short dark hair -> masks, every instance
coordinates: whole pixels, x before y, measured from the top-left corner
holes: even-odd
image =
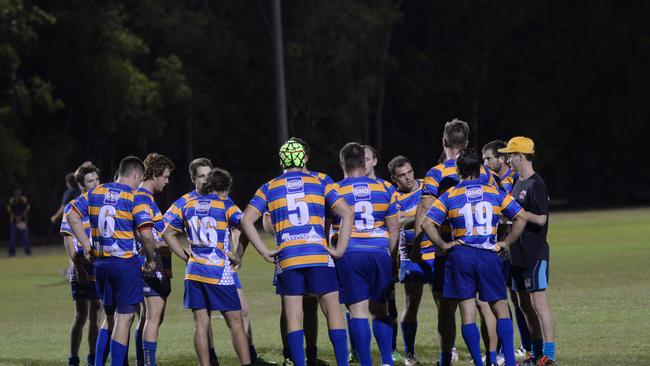
[[[372,146],[370,145],[362,145],[364,149],[367,149],[371,151],[373,155],[373,159],[379,159],[378,150]],[[364,155],[365,157],[365,153],[364,151]]]
[[[215,167],[209,172],[206,183],[201,186],[199,193],[202,195],[204,195],[214,191],[219,192],[225,192],[229,191],[232,184],[232,178],[231,174],[227,171],[221,168]]]
[[[310,147],[308,143],[304,140],[298,137],[292,137],[287,141],[293,141],[297,142],[303,146],[303,150],[306,156],[310,156]]]
[[[130,155],[126,157],[121,160],[118,169],[118,176],[124,177],[129,176],[135,172],[144,173],[145,168],[143,163],[138,157]]]
[[[399,155],[395,157],[388,163],[388,168],[391,175],[394,175],[396,169],[401,167],[407,164],[411,164],[410,160],[404,156],[400,155]]]
[[[526,160],[529,161],[533,161],[534,155],[535,154],[523,154]]]
[[[480,169],[482,164],[482,160],[476,149],[472,148],[468,148],[460,151],[457,158],[456,163],[457,168],[460,178],[465,179],[471,177],[479,177],[480,173]]]
[[[458,119],[454,119],[445,124],[443,137],[445,142],[445,147],[452,148],[465,148],[468,141],[469,131],[469,126],[467,122]]]
[[[484,145],[482,149],[482,152],[487,152],[485,151],[491,150],[492,151],[494,156],[497,158],[502,157],[500,156],[504,155],[497,150],[507,147],[507,143],[501,140],[494,140]]]
[[[210,169],[214,168],[210,160],[206,158],[199,158],[192,160],[189,165],[189,169],[190,177],[193,182],[196,176],[197,170],[199,167],[206,166],[210,168]]]
[[[345,145],[341,149],[339,153],[339,157],[345,171],[347,171],[360,168],[365,169],[365,153],[364,148],[361,144],[354,142],[350,142]]]
[[[74,176],[74,180],[78,185],[83,187],[85,175],[93,172],[99,175],[100,169],[93,165],[93,163],[89,161],[86,161],[80,165],[76,170],[73,175]]]
[[[143,180],[147,180],[162,176],[164,173],[165,169],[169,169],[171,173],[175,169],[175,165],[170,159],[163,155],[156,153],[151,153],[147,155],[144,161],[145,170]]]

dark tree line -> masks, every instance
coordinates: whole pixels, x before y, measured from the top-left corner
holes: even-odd
[[[523,135],[532,137],[538,146],[537,168],[543,173],[554,199],[567,202],[569,207],[593,207],[650,203],[650,177],[645,160],[650,118],[650,6],[647,2],[583,1],[572,2],[522,1],[313,1],[283,1],[284,46],[290,134],[303,137],[313,145],[312,167],[340,178],[336,152],[346,141],[355,140],[374,145],[381,150],[381,174],[392,155],[403,154],[411,158],[420,176],[435,163],[440,153],[443,123],[455,117],[468,121],[472,127],[471,144],[479,147],[492,139]],[[47,218],[56,208],[63,188],[63,175],[87,159],[101,167],[103,181],[110,179],[120,158],[130,153],[143,157],[151,150],[166,154],[178,164],[170,186],[160,201],[161,208],[191,187],[185,168],[192,157],[209,156],[215,164],[230,170],[235,178],[234,199],[243,206],[257,186],[278,172],[274,101],[271,10],[269,1],[148,0],[142,1],[68,1],[0,0],[0,186],[6,198],[14,185],[22,185],[32,202],[32,228],[42,235],[47,229]]]

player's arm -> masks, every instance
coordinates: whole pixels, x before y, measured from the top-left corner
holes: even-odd
[[[530,212],[526,212],[525,216],[528,222],[532,223],[539,226],[543,226],[545,225],[547,221],[548,215],[540,215],[534,214]]]
[[[459,241],[445,242],[440,235],[438,229],[439,225],[429,218],[425,217],[422,224],[422,229],[433,243],[441,249],[445,251],[460,243]]]
[[[406,213],[400,211],[399,222],[401,228],[404,229],[409,229],[413,228],[416,220],[417,211],[415,215],[406,215]]]
[[[145,253],[146,259],[145,269],[149,271],[155,270],[156,265],[154,257],[154,252],[157,246],[157,243],[153,235],[152,226],[144,225],[137,229],[142,238],[143,249]]]
[[[527,212],[522,209],[520,213],[515,217],[512,223],[511,229],[510,231],[503,240],[497,243],[497,246],[508,250],[511,245],[515,241],[520,237],[524,230],[527,223]]]
[[[84,253],[89,254],[91,251],[91,247],[89,239],[86,234],[82,221],[82,217],[79,213],[76,208],[72,210],[67,214],[66,218],[74,235],[83,248],[84,249]]]
[[[386,223],[389,235],[389,246],[390,252],[393,256],[397,248],[397,244],[399,239],[400,225],[400,220],[399,215],[394,216],[386,217]]]
[[[88,275],[83,264],[86,258],[78,255],[76,246],[74,242],[73,236],[69,235],[63,235],[64,245],[65,250],[72,262],[74,266],[77,273],[77,278],[78,282],[84,285],[88,283]]]
[[[346,203],[344,199],[340,199],[337,203],[332,206],[332,212],[340,218],[340,223],[336,249],[328,247],[328,251],[333,258],[337,259],[342,257],[346,250],[349,242],[352,230],[352,226],[354,222],[354,213],[350,207]]]
[[[50,220],[52,223],[56,222],[57,219],[62,216],[64,209],[64,204],[60,205],[57,211],[51,216]]]
[[[174,228],[170,225],[166,225],[166,226],[162,234],[163,239],[171,250],[174,253],[181,259],[186,262],[187,262],[189,258],[188,254],[184,251],[181,243],[179,237],[184,237],[182,232]]]
[[[270,213],[268,211],[263,214],[262,221],[263,230],[269,234],[274,235],[275,233]]]
[[[259,211],[250,205],[246,207],[241,220],[240,227],[253,246],[262,256],[266,260],[271,263],[275,263],[273,257],[276,253],[276,251],[269,251],[260,236],[254,224],[262,215]]]
[[[434,201],[434,197],[429,195],[423,195],[419,204],[416,211],[414,226],[415,224],[415,235],[419,234],[422,230],[423,221],[426,214],[432,206]]]

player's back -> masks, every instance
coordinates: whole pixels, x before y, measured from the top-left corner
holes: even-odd
[[[185,279],[214,284],[230,285],[234,283],[230,266],[230,262],[225,252],[231,251],[228,236],[229,228],[238,226],[241,219],[241,210],[230,200],[221,198],[218,194],[208,194],[206,195],[198,195],[189,199],[180,207],[178,212],[172,212],[170,207],[168,225],[178,231],[185,231],[190,244],[191,254],[186,267]]]
[[[422,197],[423,181],[422,179],[417,179],[416,184],[418,185],[417,189],[411,192],[402,192],[396,191],[396,203],[402,217],[415,217],[417,209]],[[415,238],[415,229],[414,226],[402,229],[400,233],[400,254],[401,260],[406,260],[408,257],[407,249],[404,243],[413,243]],[[435,247],[427,236],[424,234],[420,242],[422,259],[425,260],[431,260],[435,258]]]
[[[249,204],[262,214],[268,211],[274,228],[277,248],[279,249],[278,260],[281,269],[332,265],[326,248],[324,223],[327,206],[332,206],[338,199],[334,185],[328,184],[313,174],[301,171],[288,171],[260,187]]]
[[[354,223],[350,240],[346,252],[387,252],[389,248],[389,236],[385,219],[397,215],[396,196],[383,183],[365,176],[346,178],[337,183],[339,194],[354,211]],[[336,217],[334,221],[334,233],[338,229],[340,218]]]
[[[443,216],[447,217],[452,229],[453,239],[461,239],[465,245],[483,249],[496,250],[497,234],[497,228],[501,217],[505,215],[511,218],[517,215],[521,209],[511,196],[494,186],[485,184],[478,180],[463,181],[446,192],[433,205],[431,211],[433,216],[437,216],[439,220],[443,220]]]
[[[100,185],[79,197],[81,198],[73,203],[73,207],[79,212],[81,216],[88,215],[90,224],[92,241],[93,253],[95,257],[105,257],[130,258],[137,254],[134,231],[143,225],[151,224],[151,218],[147,210],[142,207],[136,208],[134,204],[134,193],[130,186],[114,182]]]
[[[435,197],[439,197],[452,187],[458,184],[460,180],[459,178],[455,159],[449,159],[444,162],[433,167],[426,174],[424,180],[423,195],[431,195]],[[495,179],[483,165],[480,169],[479,181],[484,184],[496,185]]]

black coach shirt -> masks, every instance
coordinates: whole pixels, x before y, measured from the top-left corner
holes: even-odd
[[[510,252],[511,260],[513,266],[522,267],[528,267],[538,260],[549,260],[549,247],[547,242],[548,218],[546,224],[542,227],[528,222],[520,238],[511,245]],[[549,197],[547,188],[544,181],[539,174],[536,173],[527,179],[519,178],[515,184],[511,193],[516,202],[527,211],[539,215],[549,215]]]

